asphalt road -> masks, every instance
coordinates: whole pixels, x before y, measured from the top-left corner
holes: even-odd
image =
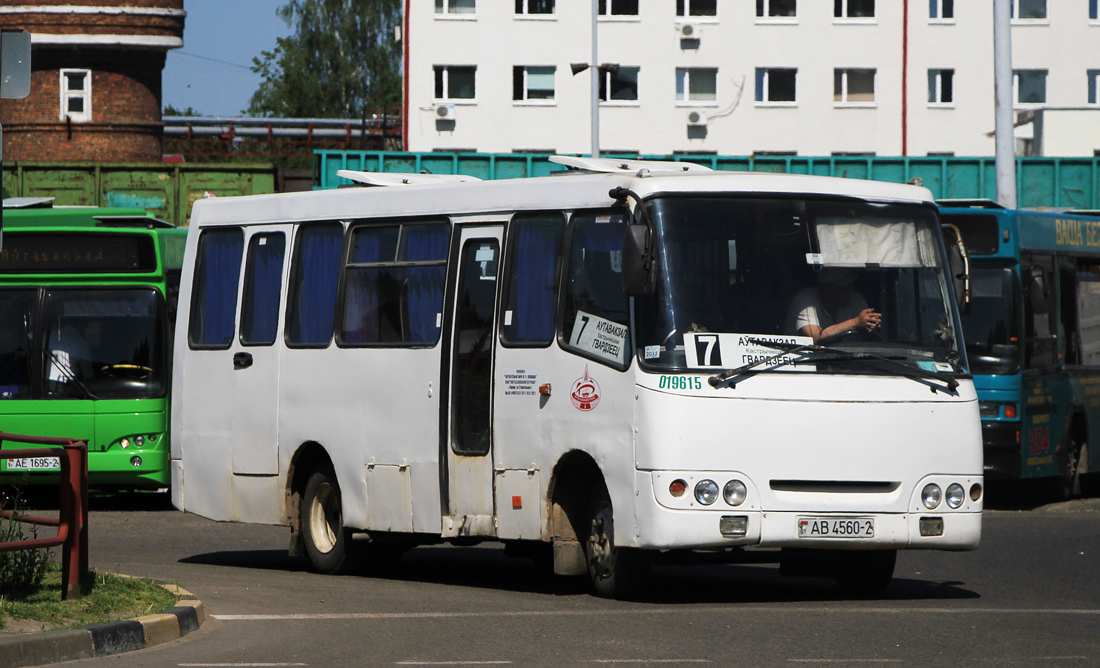
[[[1025,510],[986,511],[981,549],[966,553],[909,552],[900,554],[894,582],[881,600],[846,600],[832,581],[781,578],[772,566],[656,567],[650,596],[642,602],[616,602],[591,597],[581,588],[560,588],[526,561],[507,559],[499,547],[428,547],[409,551],[396,571],[384,577],[314,575],[301,560],[286,557],[288,528],[217,523],[171,510],[113,510],[94,504],[90,525],[92,567],[176,582],[203,600],[210,618],[201,630],[179,640],[129,654],[63,664],[122,667],[309,666],[675,666],[897,666],[1100,667],[1100,498]]]

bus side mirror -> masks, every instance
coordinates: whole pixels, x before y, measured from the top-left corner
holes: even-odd
[[[624,235],[622,262],[622,280],[624,293],[628,296],[648,296],[653,294],[655,286],[655,275],[653,269],[653,260],[649,243],[650,233],[648,226],[643,224],[629,224]]]
[[[1046,294],[1045,276],[1043,270],[1038,267],[1031,267],[1029,271],[1029,281],[1028,290],[1031,309],[1033,314],[1038,315],[1046,315],[1049,311],[1049,306]]]
[[[970,312],[971,302],[970,269],[969,254],[963,241],[961,232],[955,225],[943,224],[944,237],[947,248],[948,268],[950,272],[954,288],[958,310],[964,315]]]

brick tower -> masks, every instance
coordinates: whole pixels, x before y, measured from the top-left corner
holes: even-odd
[[[158,162],[162,160],[161,78],[167,50],[181,47],[185,15],[182,0],[15,0],[0,5],[0,27],[28,29],[32,36],[32,88],[27,100],[0,100],[0,123],[3,127],[4,161],[127,162]]]

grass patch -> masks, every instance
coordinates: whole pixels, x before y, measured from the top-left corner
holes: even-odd
[[[178,597],[159,585],[148,581],[106,573],[89,572],[81,583],[82,597],[61,600],[61,565],[50,560],[42,584],[34,591],[15,596],[0,596],[0,630],[7,633],[47,631],[82,626],[160,612],[176,604]]]

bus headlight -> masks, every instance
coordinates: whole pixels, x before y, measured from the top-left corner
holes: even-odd
[[[718,499],[719,489],[716,483],[708,478],[697,483],[694,490],[694,494],[696,499],[700,504],[710,506]]]
[[[948,506],[953,509],[957,509],[963,504],[965,492],[962,486],[956,483],[949,485],[946,491],[946,501]]]
[[[143,462],[141,456],[133,456],[130,461],[131,465],[135,468],[140,468]]]
[[[734,506],[739,506],[744,502],[747,496],[747,489],[744,483],[739,480],[731,480],[726,483],[723,489],[723,496],[727,504]]]
[[[941,500],[942,494],[940,487],[933,483],[929,483],[923,489],[921,495],[921,500],[925,507],[931,510],[937,508]]]

